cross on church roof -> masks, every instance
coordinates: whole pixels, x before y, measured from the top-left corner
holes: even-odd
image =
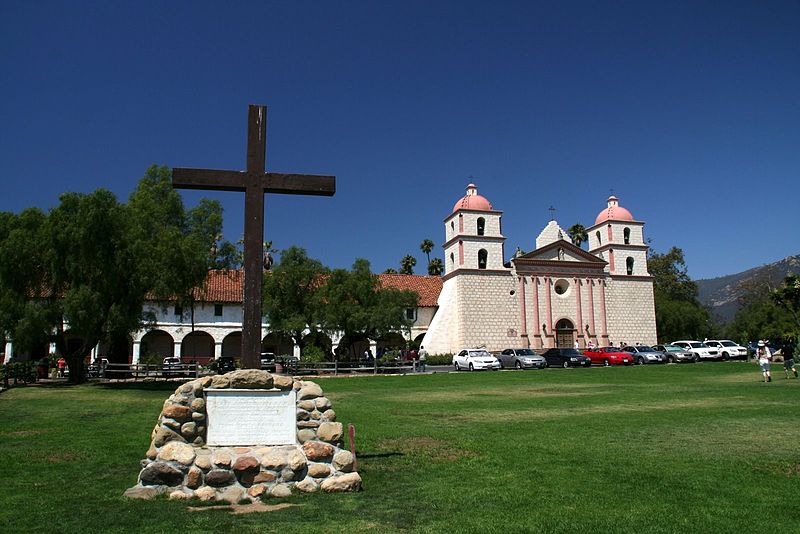
[[[335,192],[335,176],[265,173],[266,125],[266,106],[250,105],[248,112],[247,169],[242,171],[183,168],[173,168],[172,186],[178,189],[195,189],[245,192],[244,253],[244,309],[241,358],[244,368],[260,368],[262,314],[261,309],[261,298],[264,234],[264,193],[275,193],[332,196]]]
[[[555,220],[554,216],[556,209],[551,205],[548,210],[550,211],[550,220],[553,221]]]

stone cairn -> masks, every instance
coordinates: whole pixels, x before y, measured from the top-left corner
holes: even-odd
[[[335,422],[336,414],[318,384],[256,370],[239,370],[226,374],[196,379],[180,386],[166,401],[151,436],[152,441],[142,465],[137,484],[124,493],[125,497],[147,499],[166,493],[171,500],[195,498],[206,501],[217,500],[235,504],[244,501],[254,501],[266,497],[288,497],[294,490],[307,493],[319,491],[334,492],[359,491],[362,478],[353,470],[354,458],[350,451],[342,449],[343,428],[341,423]],[[269,389],[296,390],[297,438],[299,445],[240,447],[207,447],[206,442],[207,415],[203,392],[205,388]]]

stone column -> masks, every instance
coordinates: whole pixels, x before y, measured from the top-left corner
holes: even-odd
[[[520,333],[523,348],[530,348],[530,343],[527,332],[526,302],[525,295],[525,277],[523,276],[518,277],[518,285],[520,297],[521,330]]]
[[[601,280],[599,281],[601,308],[601,310],[602,337],[605,345],[610,344],[608,343],[609,337],[607,327],[606,308],[605,285],[605,281]]]
[[[223,341],[219,341],[215,340],[214,343],[214,359],[217,360],[222,357],[223,343]]]
[[[3,363],[5,363],[10,360],[13,354],[13,344],[10,340],[5,343],[5,359]]]
[[[532,283],[534,291],[533,297],[534,313],[534,328],[535,344],[536,348],[541,348],[543,347],[540,327],[539,296],[539,277],[532,277]]]
[[[577,334],[578,338],[586,336],[583,328],[582,309],[580,286],[581,282],[580,278],[574,278],[573,282],[575,286],[576,295],[576,299],[577,325]],[[586,341],[584,337],[584,347],[586,346]]]
[[[554,335],[553,329],[552,312],[552,280],[549,276],[545,278],[546,290],[546,300],[547,322],[547,330],[546,335],[548,339]]]
[[[588,277],[587,282],[588,291],[590,322],[590,336],[596,338],[595,318],[594,301],[593,290],[594,280]]]
[[[139,364],[140,360],[141,346],[141,340],[134,340],[132,347],[132,364]]]
[[[294,345],[293,343],[293,356],[298,359],[300,358],[301,353],[300,346],[295,343]],[[374,355],[374,350],[373,353]]]
[[[50,342],[48,351],[49,350],[48,354],[53,354],[57,353],[57,349],[56,344],[55,342]]]
[[[173,357],[181,358],[181,341],[174,341],[173,353]]]
[[[610,273],[614,273],[615,272],[615,268],[614,253],[613,249],[609,249],[609,269]]]

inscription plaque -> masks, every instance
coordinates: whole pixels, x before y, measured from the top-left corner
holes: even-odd
[[[232,446],[283,445],[296,444],[296,391],[229,389],[205,389],[206,408],[208,420],[206,441],[209,446]]]

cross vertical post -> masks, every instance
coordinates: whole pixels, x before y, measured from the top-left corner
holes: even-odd
[[[262,266],[264,231],[264,194],[269,192],[291,194],[332,196],[335,192],[335,176],[265,173],[266,125],[266,106],[249,105],[248,117],[247,171],[231,171],[206,169],[174,168],[172,182],[174,188],[212,190],[236,191],[245,192],[244,229],[244,276],[242,340],[241,353],[243,368],[260,368],[262,316]]]

